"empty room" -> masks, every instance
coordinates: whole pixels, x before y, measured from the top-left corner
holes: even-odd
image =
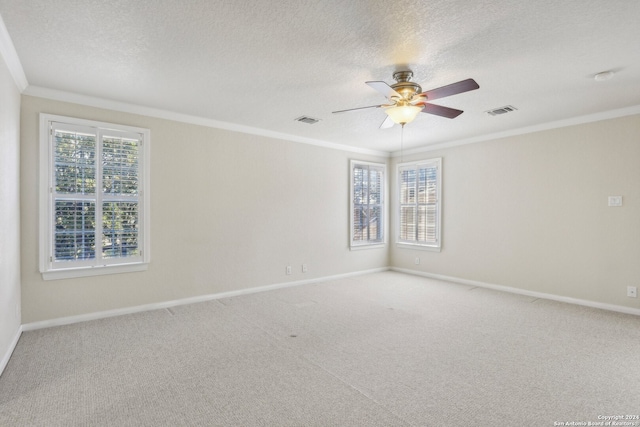
[[[352,1],[0,0],[0,426],[640,426],[640,43],[640,2],[633,0],[508,0]]]

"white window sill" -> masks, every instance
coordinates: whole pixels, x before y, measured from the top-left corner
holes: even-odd
[[[53,269],[48,271],[42,272],[43,280],[54,280],[74,278],[123,273],[144,271],[148,269],[148,263],[140,262],[139,263],[123,264],[110,265],[102,266],[84,267],[61,269]]]
[[[387,247],[385,243],[373,243],[371,244],[366,244],[352,245],[350,246],[350,250],[357,250],[374,249]]]
[[[397,247],[403,249],[409,249],[420,250],[436,252],[441,252],[441,247],[439,246],[434,246],[418,244],[402,243],[397,243]]]

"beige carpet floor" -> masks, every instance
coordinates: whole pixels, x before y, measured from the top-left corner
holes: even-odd
[[[640,414],[640,317],[427,279],[393,271],[338,280],[23,333],[0,381],[0,426],[554,426],[603,421],[605,417]]]

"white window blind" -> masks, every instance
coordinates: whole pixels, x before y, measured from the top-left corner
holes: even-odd
[[[415,245],[433,248],[440,248],[440,215],[441,207],[440,203],[441,181],[441,159],[433,159],[419,162],[406,163],[398,165],[399,194],[399,208],[398,243],[403,244]]]
[[[149,130],[48,115],[41,115],[41,206],[40,210],[41,270],[46,279],[130,271],[122,266],[139,266],[149,262],[148,247],[148,154]],[[119,269],[103,269],[116,265]]]
[[[353,160],[351,166],[351,248],[384,244],[385,239],[384,230],[384,209],[385,171],[385,164],[362,162]]]

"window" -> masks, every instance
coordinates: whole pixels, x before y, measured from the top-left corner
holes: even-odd
[[[383,245],[385,241],[384,224],[384,195],[386,166],[383,164],[363,162],[352,160],[351,165],[351,239],[350,248],[363,248]]]
[[[398,164],[399,193],[399,209],[398,242],[400,246],[407,245],[409,247],[440,250],[441,244],[440,234],[441,230],[440,221],[441,207],[440,203],[441,185],[441,158],[417,162]]]
[[[149,142],[150,130],[44,114],[40,115],[41,146],[40,155],[40,268],[45,279],[52,279],[144,270],[149,262]]]

